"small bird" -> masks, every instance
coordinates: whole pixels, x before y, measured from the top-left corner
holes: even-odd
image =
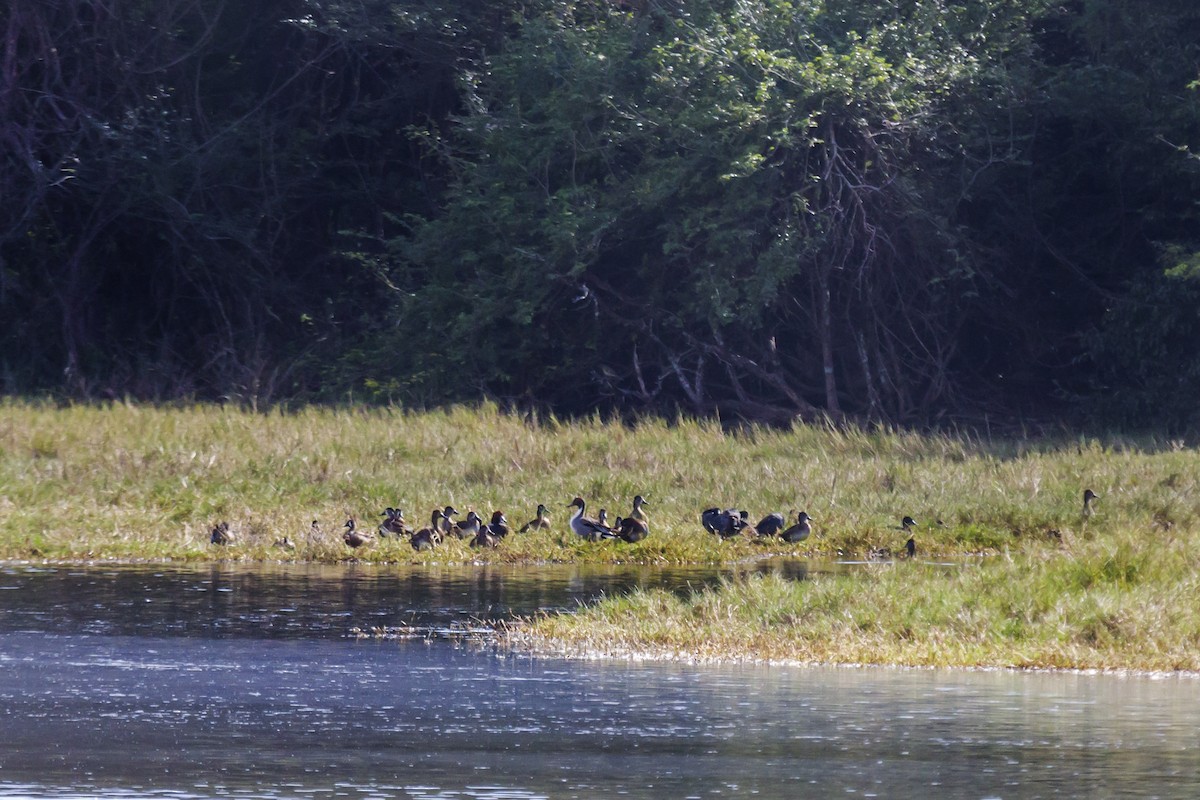
[[[728,509],[710,508],[702,512],[701,521],[706,530],[719,536],[724,539],[740,535],[742,531],[748,524],[748,512],[735,509]]]
[[[448,504],[442,511],[442,517],[439,525],[439,529],[443,535],[451,533],[455,523],[453,519],[459,512]]]
[[[911,558],[915,556],[916,550],[915,539],[912,533],[912,528],[916,526],[917,522],[910,516],[906,516],[902,519],[901,528],[904,532],[910,534],[905,544],[905,550],[907,557]]]
[[[1101,497],[1089,488],[1084,490],[1083,499],[1082,515],[1085,520],[1090,518],[1095,512],[1093,503]]]
[[[493,514],[490,522],[486,527],[488,533],[500,539],[504,538],[509,534],[510,530],[506,516],[502,511],[496,510]]]
[[[812,531],[811,524],[811,517],[804,511],[799,511],[797,517],[797,523],[784,530],[780,535],[783,540],[789,543],[797,543],[806,540],[810,535]]]
[[[230,531],[228,522],[223,521],[212,528],[210,536],[210,543],[216,545],[228,545],[233,543],[234,537]]]
[[[431,549],[442,542],[442,529],[441,524],[444,518],[444,513],[442,509],[434,509],[431,516],[431,523],[429,527],[423,528],[413,533],[410,543],[414,550],[423,551]]]
[[[405,535],[411,533],[411,529],[405,522],[403,518],[403,509],[389,507],[382,513],[386,518],[379,527],[379,537],[386,538],[391,534],[398,536]]]
[[[786,522],[782,513],[771,513],[762,518],[754,527],[756,532],[760,536],[774,536],[784,529]]]
[[[478,533],[482,526],[482,518],[473,510],[469,510],[465,520],[455,523],[452,527],[451,532],[460,539],[471,537]]]
[[[630,516],[622,518],[618,517],[615,524],[612,528],[612,535],[629,543],[635,543],[649,536],[648,518],[642,507],[647,504],[643,496],[637,494],[633,501],[633,509]]]
[[[568,506],[568,508],[575,508],[569,522],[570,529],[580,537],[588,541],[597,541],[605,534],[611,534],[611,530],[597,521],[585,517],[585,501],[577,496]]]
[[[528,522],[519,529],[519,533],[525,533],[531,531],[549,529],[550,526],[548,510],[544,504],[539,504],[537,508],[536,518]]]
[[[346,545],[354,549],[356,549],[368,543],[369,539],[369,535],[361,531],[357,530],[355,520],[351,518],[346,521],[344,526],[346,530],[343,534],[343,539]]]

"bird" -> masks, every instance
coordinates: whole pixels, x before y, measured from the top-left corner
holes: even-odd
[[[572,514],[569,523],[571,530],[580,537],[589,541],[597,541],[605,534],[611,533],[610,529],[597,521],[585,517],[585,501],[577,496],[567,507],[576,509]]]
[[[313,519],[307,532],[308,538],[311,544],[312,539],[322,537],[322,531],[318,521],[319,520]]]
[[[536,518],[528,522],[519,529],[520,534],[531,531],[548,529],[550,526],[548,510],[544,504],[539,504],[537,508]]]
[[[488,526],[483,526],[476,534],[469,544],[473,548],[493,548],[497,547],[500,541],[501,537],[491,532]]]
[[[605,508],[601,508],[598,513],[597,520],[599,524],[606,527],[610,527],[608,524],[608,513]]]
[[[448,504],[442,511],[442,517],[439,524],[439,529],[443,535],[451,532],[455,523],[453,519],[459,512]]]
[[[804,510],[797,513],[797,523],[789,527],[780,534],[781,538],[788,543],[797,543],[806,540],[810,535],[812,531],[811,524],[811,518]]]
[[[754,527],[756,532],[760,536],[772,536],[777,534],[784,529],[786,522],[782,513],[771,513],[762,518]]]
[[[748,524],[748,512],[735,509],[728,509],[710,508],[702,512],[701,521],[706,530],[723,538],[729,538],[739,535]]]
[[[910,535],[905,544],[905,550],[907,557],[911,558],[915,556],[916,550],[915,539],[912,533],[912,528],[916,526],[917,522],[910,516],[907,515],[902,518],[901,529]]]
[[[382,513],[386,518],[379,527],[379,536],[386,539],[390,533],[399,536],[411,533],[411,528],[404,522],[402,509],[389,507]]]
[[[467,538],[473,536],[478,533],[482,526],[482,518],[473,510],[469,510],[465,520],[454,523],[451,529],[452,533],[459,538]]]
[[[1083,494],[1083,500],[1082,515],[1085,520],[1090,518],[1095,512],[1093,505],[1094,501],[1098,500],[1100,496],[1088,487]]]
[[[294,551],[296,548],[295,544],[286,536],[285,536],[273,542],[273,546],[290,551]]]
[[[432,512],[430,526],[421,529],[413,533],[410,543],[414,550],[422,551],[431,549],[442,542],[442,529],[441,524],[444,518],[444,511],[439,508]]]
[[[369,539],[369,535],[357,530],[354,518],[349,518],[344,525],[346,529],[343,535],[343,539],[346,545],[354,549],[356,549],[368,543]]]
[[[612,526],[613,534],[624,541],[632,543],[641,541],[650,535],[650,521],[641,507],[646,504],[646,499],[639,494],[634,499],[634,509],[628,517],[617,517],[617,524]]]
[[[490,523],[485,527],[490,535],[503,539],[509,534],[510,530],[507,519],[503,511],[497,510],[493,512]]]
[[[210,536],[210,543],[216,545],[228,545],[234,542],[234,536],[230,531],[228,522],[222,521],[212,528]]]

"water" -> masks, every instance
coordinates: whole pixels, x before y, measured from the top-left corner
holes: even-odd
[[[499,652],[485,640],[453,634],[492,617],[574,606],[608,587],[658,582],[679,588],[713,578],[708,573],[560,568],[424,572],[377,568],[292,568],[258,572],[227,567],[195,570],[75,569],[43,572],[0,568],[0,797],[470,798],[581,797],[905,797],[1195,797],[1200,786],[1200,759],[1194,741],[1200,717],[1200,682],[1193,679],[941,671],[692,666],[536,659]],[[351,629],[403,624],[429,632],[415,638],[359,639]]]

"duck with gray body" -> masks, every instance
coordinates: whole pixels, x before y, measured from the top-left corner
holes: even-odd
[[[357,529],[354,518],[349,518],[344,525],[345,530],[343,534],[343,539],[345,544],[353,549],[356,549],[366,544],[369,540],[368,536]]]
[[[740,535],[748,525],[748,512],[732,508],[728,509],[710,508],[702,512],[701,520],[704,527],[708,532],[713,533],[724,539]]]
[[[579,537],[588,541],[599,541],[604,535],[611,535],[612,531],[606,526],[585,516],[586,506],[585,502],[581,497],[577,497],[567,506],[574,509],[569,521],[569,528]]]
[[[754,527],[758,536],[774,536],[786,527],[786,521],[783,514],[776,512],[764,516]]]
[[[784,530],[780,535],[783,540],[789,543],[796,543],[804,541],[810,536],[812,531],[811,524],[811,518],[804,510],[797,513],[797,523]]]

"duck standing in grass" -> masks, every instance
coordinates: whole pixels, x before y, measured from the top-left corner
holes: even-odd
[[[482,518],[473,510],[469,510],[465,520],[455,523],[452,528],[452,533],[460,539],[473,537],[479,532],[482,526]]]
[[[576,535],[588,541],[598,541],[606,534],[613,533],[609,528],[594,520],[585,517],[585,501],[577,496],[567,507],[575,509],[569,521],[570,528]]]
[[[508,521],[503,511],[495,510],[489,523],[486,527],[488,533],[500,539],[506,538],[510,531]]]
[[[233,543],[234,537],[230,530],[228,522],[223,521],[212,528],[210,535],[210,543],[216,545],[228,545]]]
[[[913,558],[916,552],[915,538],[911,529],[917,525],[916,521],[910,516],[906,516],[902,519],[901,528],[905,533],[910,534],[905,544],[905,553],[908,558]]]
[[[414,550],[423,551],[432,549],[442,541],[442,524],[444,517],[443,509],[436,509],[432,512],[430,526],[416,531],[410,539],[410,543]]]
[[[811,534],[812,530],[811,523],[811,518],[804,510],[797,513],[797,522],[782,532],[780,535],[783,540],[789,543],[797,543],[805,541]]]
[[[386,538],[390,535],[401,536],[411,533],[411,528],[404,522],[402,509],[389,507],[382,513],[386,517],[379,527],[379,537]]]
[[[706,530],[719,536],[723,539],[727,539],[740,535],[742,531],[748,524],[748,512],[731,508],[723,510],[713,507],[702,512],[701,521]]]
[[[642,495],[636,495],[633,501],[633,509],[629,517],[618,518],[613,530],[615,536],[629,543],[635,543],[644,539],[649,535],[648,518],[642,508],[646,503]]]
[[[1099,495],[1089,488],[1084,490],[1083,499],[1082,516],[1084,520],[1090,519],[1095,512],[1093,505],[1095,501],[1099,499]]]
[[[447,505],[442,511],[442,516],[438,528],[443,537],[451,533],[455,524],[453,517],[459,513],[453,506]]]
[[[490,531],[489,526],[482,526],[468,545],[473,548],[495,548],[500,544],[501,537],[495,535]]]
[[[346,521],[344,526],[346,530],[343,534],[343,539],[346,545],[354,549],[356,549],[368,543],[369,536],[356,528],[355,519],[351,518]]]
[[[784,529],[786,522],[783,514],[776,512],[764,516],[754,527],[758,536],[769,537],[777,534]]]
[[[519,533],[541,530],[548,530],[550,526],[548,510],[544,504],[539,504],[537,510],[535,519],[528,522],[519,529]]]

